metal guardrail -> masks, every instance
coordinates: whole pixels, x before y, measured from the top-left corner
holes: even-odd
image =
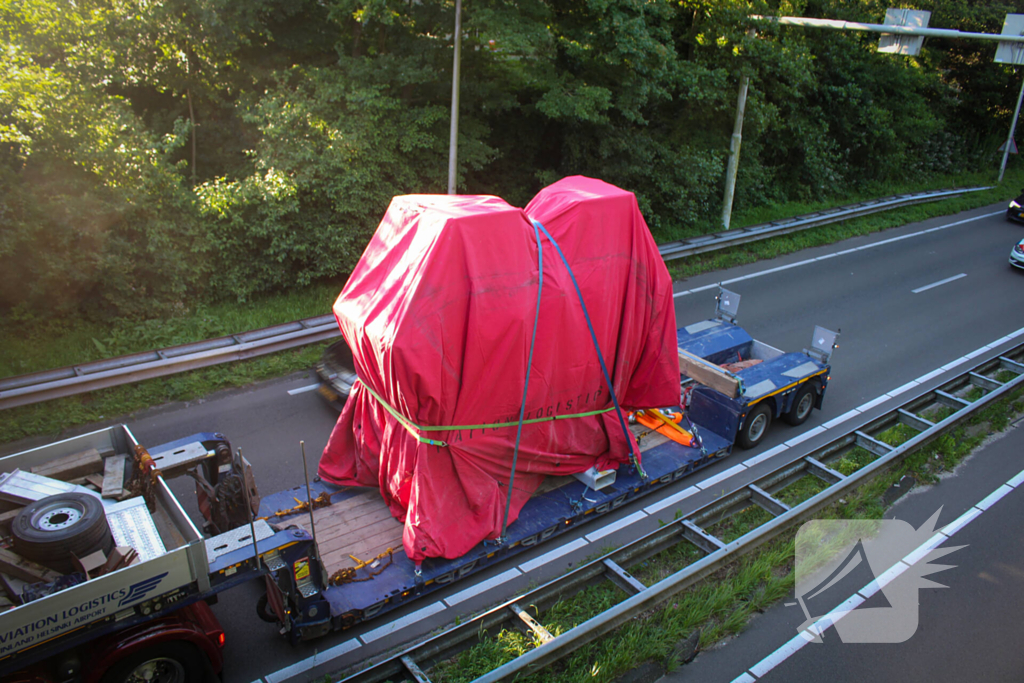
[[[990,189],[990,187],[939,190],[893,196],[818,212],[790,219],[751,226],[659,245],[659,251],[664,260],[670,260],[749,243],[798,231],[891,209],[948,198],[966,193]]]
[[[429,666],[454,656],[492,631],[513,625],[534,630],[541,645],[477,679],[474,683],[493,683],[534,672],[559,660],[714,573],[801,522],[938,437],[944,431],[965,421],[975,412],[1024,383],[1024,343],[996,358],[980,363],[947,382],[834,439],[824,445],[741,486],[702,507],[625,546],[476,617],[385,658],[343,679],[343,683],[377,683],[387,680],[412,680],[429,683]],[[628,598],[565,633],[552,637],[538,622],[537,613],[589,586],[607,579],[625,591]],[[624,569],[651,557],[685,540],[707,553],[704,557],[652,586],[645,586]],[[727,544],[702,527],[715,524],[754,505],[773,515],[773,519]],[[824,490],[792,508],[774,496],[777,492],[809,474],[829,485]],[[880,457],[847,477],[827,465],[858,446]],[[894,448],[873,437],[900,423],[919,433]],[[937,423],[919,415],[944,406],[955,411]],[[972,402],[959,395],[976,386],[988,393]],[[1017,376],[1006,383],[989,376],[1007,369]],[[520,604],[535,608],[533,616],[519,608]]]
[[[333,315],[325,315],[225,337],[39,372],[0,379],[0,410],[168,375],[222,363],[246,359],[325,340],[339,335]],[[739,245],[889,209],[941,199],[990,188],[942,190],[895,196],[776,222],[678,241],[659,246],[662,257],[668,260]]]
[[[229,336],[51,370],[0,379],[0,410],[168,375],[227,362],[246,359],[308,344],[340,335],[334,315],[325,315]]]

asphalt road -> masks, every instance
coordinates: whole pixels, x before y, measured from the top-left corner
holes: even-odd
[[[743,296],[738,320],[758,339],[785,350],[805,348],[815,324],[843,330],[824,407],[799,429],[777,424],[758,452],[772,447],[1021,327],[1021,316],[1015,314],[1024,302],[1024,274],[1009,269],[1006,256],[1024,229],[1002,219],[1002,206],[991,206],[953,217],[936,219],[765,262],[701,276],[675,285],[678,293],[721,282]],[[198,431],[222,431],[253,462],[261,489],[267,492],[300,485],[303,480],[299,441],[304,440],[312,471],[337,415],[313,392],[287,393],[312,384],[312,373],[302,373],[283,379],[212,396],[206,400],[147,411],[125,420],[139,439],[150,446]],[[276,636],[270,626],[256,620],[253,606],[261,591],[258,586],[243,586],[222,596],[215,610],[227,633],[225,681],[251,681],[350,640],[359,630],[329,636],[293,649]],[[707,318],[714,308],[714,288],[677,297],[677,317],[680,325]],[[693,477],[694,481],[712,475],[751,454],[740,452]],[[193,510],[190,482],[180,479],[172,485]],[[418,625],[423,633],[455,617],[448,611],[438,619]],[[21,445],[8,444],[4,452],[19,450]],[[551,566],[556,574],[566,566]]]
[[[784,646],[795,637],[805,617],[799,607],[778,604],[752,620],[747,630],[738,637],[717,646],[661,680],[665,683],[683,683],[689,681],[751,683],[756,680],[775,682],[828,680],[837,683],[869,681],[898,681],[902,683],[948,681],[1018,682],[1024,679],[1024,626],[1019,617],[1024,609],[1024,530],[1019,522],[1024,517],[1024,484],[1019,484],[938,547],[966,546],[933,563],[952,567],[925,578],[945,586],[918,589],[918,622],[916,630],[906,641],[895,643],[845,642],[834,627],[824,632],[820,643],[809,643],[786,657]],[[979,450],[953,474],[932,487],[918,487],[899,501],[886,516],[920,527],[939,509],[938,528],[948,525],[1024,470],[1024,427],[1016,427]],[[855,572],[826,592],[834,598],[813,616],[823,615],[875,578],[870,573],[854,578]],[[876,593],[856,609],[892,607],[883,593]],[[909,571],[894,581],[913,581]]]

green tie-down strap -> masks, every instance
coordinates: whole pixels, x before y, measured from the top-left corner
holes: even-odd
[[[424,426],[418,425],[402,415],[366,384],[360,381],[361,386],[391,415],[413,436],[422,443],[442,447],[448,447],[447,442],[428,438],[421,435],[421,432],[456,431],[490,428],[512,427],[521,424],[517,421],[469,425],[433,426]],[[598,415],[614,410],[614,406],[603,409],[580,413],[522,420],[522,424],[528,424]]]

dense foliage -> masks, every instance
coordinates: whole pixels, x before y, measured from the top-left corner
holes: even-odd
[[[355,262],[393,194],[446,191],[454,3],[444,0],[75,0],[0,0],[0,309],[10,318],[74,311],[96,318],[166,316],[204,302],[290,288],[345,273]],[[877,53],[877,35],[784,27],[750,20],[748,15],[793,15],[880,22],[889,3],[875,0],[468,0],[464,5],[458,184],[462,192],[496,194],[521,205],[546,183],[568,174],[589,174],[634,190],[659,241],[713,229],[719,212],[739,81],[745,74],[750,82],[736,202],[740,208],[885,186],[892,179],[922,178],[991,163],[1011,118],[1019,83],[1011,68],[991,63],[996,44],[930,39],[917,59]],[[1024,11],[1024,1],[921,0],[916,7],[932,11],[931,26],[992,33],[1000,30],[1005,12]]]

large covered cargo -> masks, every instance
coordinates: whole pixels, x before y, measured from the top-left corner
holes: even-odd
[[[483,540],[498,538],[546,476],[616,468],[641,456],[609,391],[608,380],[623,410],[674,405],[679,401],[679,372],[671,281],[632,194],[598,180],[573,176],[542,190],[524,211],[491,196],[397,196],[333,308],[359,376],[320,462],[320,476],[336,485],[377,487],[396,519],[404,522],[403,543],[407,555],[416,562],[428,557],[458,558]],[[511,481],[513,490],[506,520],[506,500]]]

